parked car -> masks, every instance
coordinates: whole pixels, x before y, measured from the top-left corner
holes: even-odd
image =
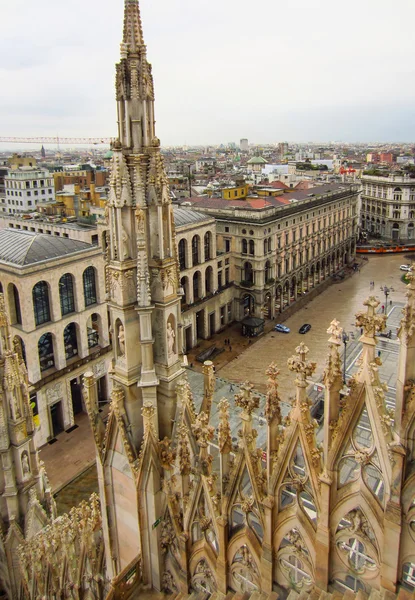
[[[311,325],[309,324],[304,324],[300,327],[299,332],[300,334],[304,334],[306,333],[311,329]]]
[[[286,326],[282,324],[276,324],[274,328],[275,331],[283,333],[289,333],[290,331],[290,329]]]
[[[410,265],[401,265],[400,268],[401,271],[407,271],[407,272],[411,270],[411,269]]]

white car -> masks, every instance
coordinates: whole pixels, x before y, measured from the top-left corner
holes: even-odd
[[[400,268],[401,271],[409,271],[411,270],[411,266],[409,265],[401,265]]]

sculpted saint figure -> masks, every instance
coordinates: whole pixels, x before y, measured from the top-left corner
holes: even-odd
[[[125,335],[124,326],[121,324],[119,327],[118,338],[120,354],[123,355],[125,354]]]
[[[174,351],[175,337],[175,333],[170,322],[167,325],[167,332],[168,352],[168,356],[172,356],[175,352]]]
[[[30,473],[30,468],[28,456],[26,452],[24,452],[21,457],[22,467],[23,474],[26,475]]]

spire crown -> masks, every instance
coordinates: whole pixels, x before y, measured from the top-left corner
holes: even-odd
[[[127,58],[128,53],[136,53],[144,44],[141,18],[138,0],[125,0],[124,11],[124,20],[123,39],[121,45],[121,59]]]

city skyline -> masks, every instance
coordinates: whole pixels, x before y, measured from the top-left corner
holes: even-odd
[[[246,1],[222,3],[216,0],[194,4],[185,0],[161,0],[156,4],[140,0],[149,60],[153,64],[157,105],[156,127],[163,146],[180,145],[217,144],[246,137],[251,141],[265,144],[285,139],[295,142],[311,139],[359,142],[370,140],[405,143],[415,138],[414,80],[412,60],[415,44],[410,34],[411,15],[415,17],[415,7],[409,0],[403,3],[399,14],[391,12],[386,1],[376,2],[369,0],[363,7],[355,0],[349,2],[347,11],[338,12],[325,0],[315,4],[301,0],[294,6],[278,6],[267,0],[257,12]],[[0,107],[0,135],[27,136],[42,135],[115,137],[114,116],[114,78],[110,66],[119,59],[120,0],[114,3],[92,0],[86,5],[76,0],[69,9],[42,0],[36,5],[17,2],[2,8],[6,34],[0,42],[0,73],[4,84]]]

